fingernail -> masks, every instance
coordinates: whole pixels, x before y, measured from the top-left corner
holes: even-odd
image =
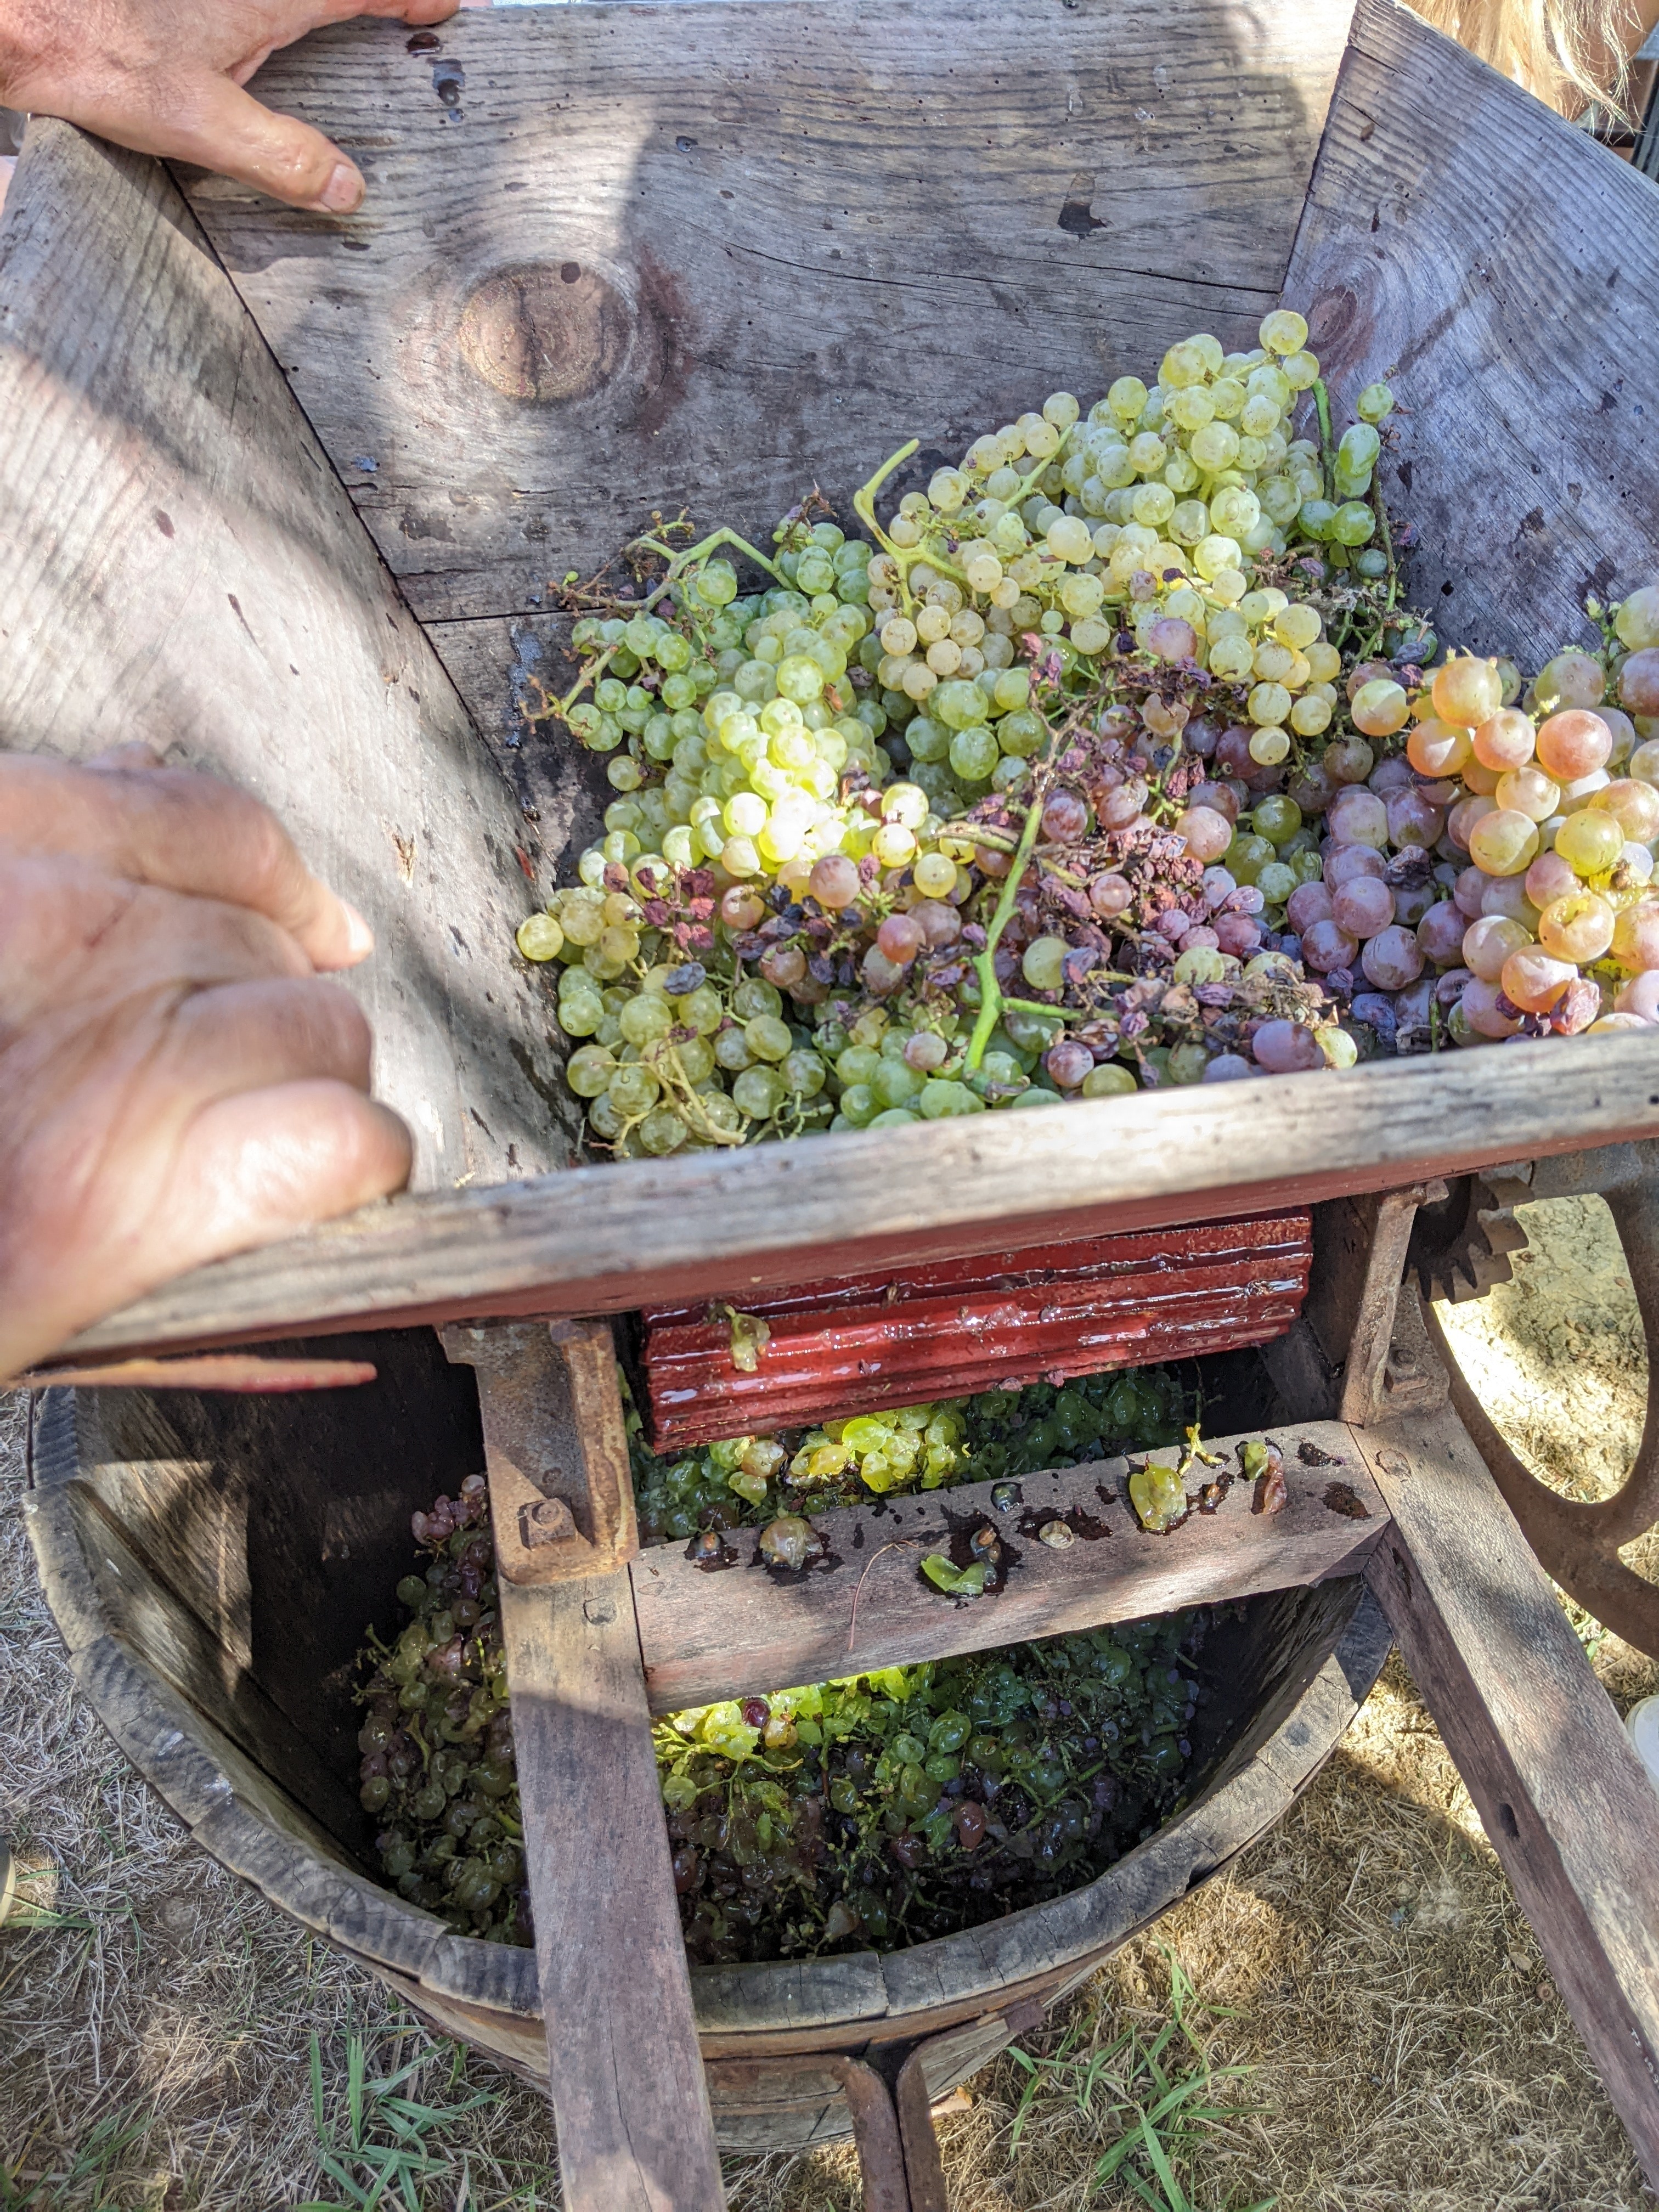
[[[373,930],[360,912],[348,902],[342,900],[341,904],[347,920],[347,943],[349,957],[354,961],[359,961],[368,957],[374,949],[375,941]]]
[[[364,188],[362,179],[351,165],[342,162],[336,165],[319,198],[319,204],[331,211],[342,214],[352,212],[363,198]]]

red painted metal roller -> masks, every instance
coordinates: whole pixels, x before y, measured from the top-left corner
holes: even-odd
[[[823,1281],[769,1295],[744,1309],[769,1330],[749,1372],[734,1361],[731,1310],[692,1304],[647,1310],[641,1316],[636,1391],[653,1449],[665,1451],[745,1433],[769,1433],[864,1411],[1194,1356],[1266,1341],[1285,1332],[1302,1308],[1311,1258],[1311,1215],[1296,1211],[1016,1250],[997,1263],[981,1258],[947,1263],[913,1274],[876,1273]]]

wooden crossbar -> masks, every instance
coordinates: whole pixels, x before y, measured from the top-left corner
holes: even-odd
[[[812,1516],[825,1548],[821,1562],[801,1570],[768,1567],[752,1528],[732,1532],[725,1541],[731,1566],[711,1572],[678,1547],[658,1547],[636,1555],[630,1568],[649,1705],[656,1713],[927,1658],[938,1658],[1360,1572],[1387,1524],[1389,1513],[1351,1431],[1340,1422],[1296,1423],[1268,1432],[1283,1453],[1286,1497],[1281,1511],[1259,1512],[1254,1484],[1239,1477],[1241,1436],[1205,1446],[1221,1463],[1194,1466],[1186,1480],[1190,1495],[1217,1477],[1233,1476],[1213,1510],[1197,1510],[1166,1534],[1141,1529],[1124,1493],[1132,1462],[1120,1457],[1021,1478],[1018,1501],[999,1509],[996,1484],[986,1482]],[[1004,1587],[969,1601],[945,1595],[921,1576],[921,1561],[933,1552],[968,1560],[973,1531],[994,1529],[1008,1566]],[[1064,1521],[1073,1540],[1056,1548],[1038,1532]],[[1171,1449],[1151,1456],[1173,1464],[1180,1455]]]

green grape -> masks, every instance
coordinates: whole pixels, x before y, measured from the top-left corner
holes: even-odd
[[[785,1081],[775,1067],[765,1066],[754,1066],[738,1073],[732,1087],[732,1099],[741,1114],[752,1120],[763,1120],[776,1112],[788,1097]]]
[[[1376,517],[1374,510],[1362,501],[1352,500],[1339,507],[1330,525],[1330,536],[1340,544],[1354,548],[1365,544],[1375,532]]]

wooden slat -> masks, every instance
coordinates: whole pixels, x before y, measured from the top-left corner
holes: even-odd
[[[1627,1034],[1520,1044],[1366,1066],[1344,1077],[1318,1074],[1154,1092],[1027,1114],[1006,1114],[661,1161],[599,1166],[510,1187],[392,1201],[292,1242],[202,1269],[81,1334],[66,1349],[72,1356],[242,1340],[310,1330],[487,1315],[616,1311],[690,1297],[744,1297],[757,1287],[1091,1235],[1261,1211],[1659,1132],[1659,1038]]]
[[[643,1689],[628,1572],[622,1570],[535,1589],[501,1583],[501,1617],[557,2144],[563,2203],[569,2212],[719,2212],[724,2202]]]
[[[708,1306],[648,1310],[641,1318],[635,1389],[653,1448],[661,1452],[748,1432],[766,1433],[858,1412],[1236,1348],[1282,1334],[1300,1310],[1312,1255],[1310,1216],[1300,1212],[1008,1252],[992,1262],[956,1262],[913,1276],[872,1275],[806,1285],[745,1304],[770,1329],[750,1372],[733,1364],[730,1319]]]
[[[1255,1512],[1253,1485],[1236,1479],[1213,1513],[1198,1512],[1162,1536],[1142,1531],[1123,1492],[1131,1462],[1120,1458],[1020,1478],[1021,1504],[999,1512],[988,1482],[812,1516],[826,1547],[823,1561],[802,1571],[769,1569],[758,1557],[757,1532],[736,1531],[725,1540],[734,1565],[710,1571],[669,1546],[641,1553],[630,1569],[650,1705],[658,1712],[1131,1619],[1358,1572],[1384,1528],[1387,1510],[1348,1431],[1340,1423],[1301,1423],[1270,1431],[1283,1451],[1288,1502],[1276,1515]],[[920,1560],[988,1520],[1016,1554],[1001,1591],[971,1601],[951,1601],[920,1577]],[[1067,1548],[1050,1548],[1036,1534],[1046,1522],[1068,1516],[1079,1534]],[[1193,1469],[1188,1488],[1238,1468],[1237,1437],[1206,1448],[1225,1454],[1225,1468]],[[1367,1518],[1326,1501],[1333,1484],[1346,1486]],[[1307,1463],[1298,1455],[1304,1441],[1323,1457]]]
[[[1442,1731],[1617,2112],[1627,2127],[1650,2188],[1659,2187],[1659,1799],[1545,1576],[1455,1414],[1447,1410],[1354,1431],[1393,1519],[1373,1559],[1370,1578],[1400,1639],[1402,1653]]]
[[[1092,395],[1198,326],[1243,343],[1279,289],[1352,6],[1340,0],[1261,12],[1183,0],[821,0],[812,7],[575,8],[470,12],[441,27],[441,50],[409,55],[401,25],[343,25],[276,54],[259,74],[260,96],[332,133],[364,167],[369,197],[349,222],[294,214],[231,182],[198,180],[191,197],[419,615],[428,620],[537,615],[550,577],[606,559],[632,532],[687,501],[701,514],[765,528],[815,481],[843,495],[912,434],[951,447],[1062,386]],[[484,288],[507,271],[514,284],[492,307]],[[478,371],[494,335],[497,381]]]
[[[1482,652],[1509,652],[1529,669],[1558,644],[1588,639],[1583,597],[1618,598],[1659,574],[1659,507],[1649,490],[1659,469],[1659,349],[1654,345],[1652,303],[1659,289],[1659,212],[1652,182],[1392,0],[1361,0],[1286,282],[1286,299],[1310,313],[1316,347],[1342,404],[1371,378],[1389,374],[1402,403],[1395,453],[1383,463],[1382,489],[1417,531],[1407,570],[1413,602],[1431,608],[1442,635]]]
[[[519,808],[478,745],[445,671],[403,603],[255,326],[158,165],[37,118],[7,199],[0,261],[0,744],[82,758],[122,739],[149,738],[174,763],[215,769],[277,808],[313,866],[365,912],[378,936],[373,960],[343,979],[374,1023],[379,1092],[407,1120],[416,1141],[416,1187],[441,1188],[562,1165],[575,1117],[556,1087],[561,1056],[540,982],[510,957],[510,932],[528,903],[515,849],[526,834]]]

